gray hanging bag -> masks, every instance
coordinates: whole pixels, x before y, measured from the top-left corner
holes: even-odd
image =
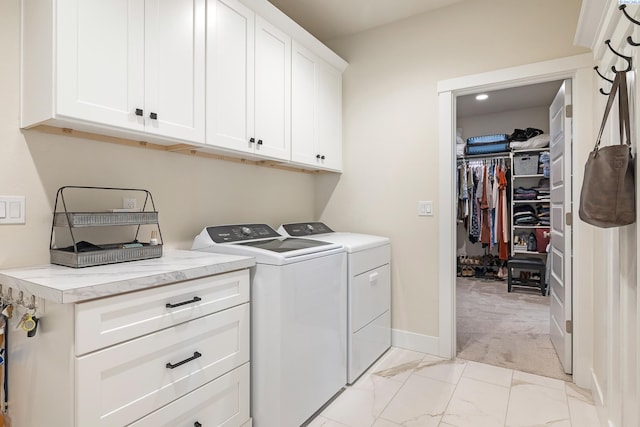
[[[630,135],[629,108],[626,74],[623,70],[616,73],[605,111],[598,137],[594,149],[589,155],[585,168],[584,177],[580,198],[579,213],[580,219],[592,225],[602,228],[618,227],[634,223],[636,218],[634,169]],[[600,144],[605,125],[615,97],[618,91],[620,144],[600,148]]]

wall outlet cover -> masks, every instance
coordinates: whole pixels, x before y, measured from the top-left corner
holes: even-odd
[[[122,205],[123,209],[136,209],[137,202],[135,198],[123,198],[123,202]]]

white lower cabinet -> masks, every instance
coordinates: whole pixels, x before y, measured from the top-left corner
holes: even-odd
[[[127,293],[128,282],[118,282],[124,293],[77,303],[64,304],[47,301],[40,316],[41,322],[36,336],[30,339],[24,333],[13,333],[9,343],[10,363],[10,397],[9,412],[14,424],[23,427],[82,427],[165,426],[177,427],[210,426],[243,427],[250,426],[250,334],[249,269],[199,277]]]
[[[250,408],[249,403],[249,387],[250,367],[247,363],[175,401],[136,422],[129,425],[133,427],[179,427],[210,426],[229,427],[243,425],[242,423],[249,419]]]
[[[76,417],[79,426],[99,426],[126,425],[202,386],[249,360],[249,308],[247,303],[208,316],[174,326],[149,335],[80,357],[76,359]]]

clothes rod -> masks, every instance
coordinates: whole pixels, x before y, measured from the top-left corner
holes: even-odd
[[[509,153],[485,154],[469,155],[461,157],[458,157],[457,160],[459,162],[467,160],[472,160],[495,159],[510,159],[511,155],[510,151]]]

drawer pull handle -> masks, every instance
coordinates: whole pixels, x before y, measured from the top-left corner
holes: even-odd
[[[369,275],[369,279],[370,283],[377,281],[378,277],[378,273],[376,272]]]
[[[194,424],[194,427],[202,427],[202,424],[196,421]]]
[[[168,303],[166,304],[166,308],[173,308],[178,307],[184,305],[190,304],[198,302],[202,300],[201,298],[196,296],[191,300],[186,301],[174,304]]]
[[[186,359],[175,364],[169,363],[166,364],[166,368],[171,369],[173,369],[201,357],[203,355],[202,354],[196,351],[193,355],[192,357]]]

